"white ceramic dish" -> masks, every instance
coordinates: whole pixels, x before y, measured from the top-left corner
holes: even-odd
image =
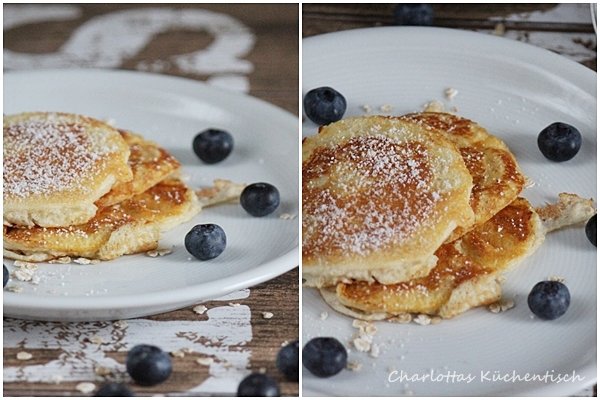
[[[552,201],[559,192],[571,192],[596,199],[596,73],[552,52],[510,40],[471,32],[445,29],[393,27],[348,31],[308,38],[303,41],[303,93],[318,86],[332,86],[343,94],[348,102],[347,116],[364,114],[362,105],[369,105],[376,114],[383,105],[392,105],[391,115],[420,110],[429,100],[439,100],[449,108],[456,106],[460,115],[473,119],[506,141],[515,154],[527,176],[536,183],[523,194],[534,204]],[[318,379],[304,369],[303,395],[384,396],[410,395],[434,396],[568,395],[596,383],[596,250],[588,241],[581,227],[549,234],[540,250],[507,275],[504,296],[515,299],[516,308],[501,314],[493,314],[484,309],[472,310],[457,318],[431,326],[379,323],[374,342],[380,346],[381,354],[377,359],[355,350],[349,353],[349,359],[363,364],[359,372],[344,371],[329,379]],[[305,288],[303,292],[303,341],[319,336],[334,336],[347,344],[355,331],[351,326],[352,320],[329,309],[316,292]],[[552,275],[563,276],[572,296],[572,302],[567,314],[554,321],[542,321],[533,317],[525,301],[532,285]],[[546,160],[537,148],[536,139],[540,130],[554,121],[563,121],[578,127],[584,137],[582,149],[572,161],[558,164]],[[501,374],[550,373],[547,384],[537,377],[530,381],[488,381],[496,372]],[[425,377],[422,382],[405,380],[390,382],[387,377],[395,370],[417,378],[433,372],[433,379]],[[549,378],[574,373],[583,379],[572,382],[552,383]],[[309,121],[303,123],[303,135],[313,134],[317,127]],[[452,87],[459,92],[452,101],[445,98],[443,91]],[[459,382],[458,374],[473,374],[473,382]],[[329,312],[329,318],[321,320],[321,312]]]
[[[298,215],[298,122],[295,116],[262,101],[240,94],[218,90],[192,80],[134,72],[101,70],[63,70],[59,71],[11,72],[4,75],[4,114],[26,111],[64,111],[113,120],[117,126],[139,132],[162,145],[182,162],[184,174],[190,177],[189,184],[194,187],[209,186],[216,177],[247,183],[264,181],[274,184],[281,193],[281,205],[273,214],[262,218],[251,217],[237,203],[205,209],[191,221],[176,228],[165,235],[160,246],[174,246],[174,252],[168,256],[153,258],[143,255],[132,255],[96,265],[77,265],[41,264],[37,274],[41,279],[40,285],[12,281],[24,289],[21,293],[4,292],[4,316],[56,320],[94,320],[132,318],[171,310],[258,284],[283,273],[298,265],[298,219],[281,219],[282,214]],[[224,253],[214,260],[203,262],[191,258],[183,245],[183,237],[195,223],[218,223],[227,233],[228,245]],[[235,137],[234,152],[224,162],[205,166],[192,152],[192,139],[199,132],[210,127],[226,129]],[[4,260],[9,267],[13,261]]]

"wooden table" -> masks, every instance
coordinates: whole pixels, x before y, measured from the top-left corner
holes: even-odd
[[[508,37],[552,50],[596,70],[596,38],[591,21],[589,4],[434,4],[434,26],[480,31]],[[393,9],[396,4],[304,4],[302,13],[303,17],[302,31],[303,37],[342,30],[379,26],[393,25]]]
[[[206,81],[211,84],[251,94],[283,108],[294,114],[298,113],[298,5],[148,5],[104,4],[62,5],[4,5],[4,65],[6,69],[18,69],[80,67],[102,67],[152,71]],[[132,390],[141,395],[219,395],[234,394],[241,379],[247,374],[264,370],[278,380],[283,395],[298,395],[298,383],[286,382],[275,366],[275,357],[283,342],[298,339],[298,268],[271,281],[204,304],[208,310],[201,315],[188,308],[147,318],[115,323],[46,323],[8,319],[4,320],[4,396],[47,396],[82,395],[82,382],[92,382],[99,387],[103,381],[127,379],[122,369],[127,349],[141,341],[155,344],[173,353],[174,373],[166,383],[148,388],[132,385]],[[178,63],[182,54],[210,49],[214,52],[207,62]],[[33,355],[30,360],[18,360],[17,355],[21,350]],[[226,46],[212,47],[214,38],[226,39]],[[272,318],[265,318],[264,312],[273,314]]]
[[[596,37],[591,20],[589,4],[434,4],[434,26],[471,30],[508,37],[542,47],[557,52],[596,71],[597,64]],[[344,30],[380,26],[393,25],[393,9],[396,4],[304,4],[302,10],[302,33],[303,37]],[[596,396],[598,386],[594,385],[577,396]]]

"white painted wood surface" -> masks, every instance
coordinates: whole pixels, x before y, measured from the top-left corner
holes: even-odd
[[[187,394],[233,394],[242,378],[249,374],[250,351],[244,347],[252,338],[249,306],[230,304],[212,308],[205,312],[208,317],[207,321],[154,321],[146,319],[136,319],[114,322],[82,323],[41,322],[11,319],[4,319],[4,347],[13,348],[23,352],[39,349],[56,350],[60,353],[55,359],[49,362],[35,363],[35,358],[23,366],[9,366],[3,368],[4,382],[31,382],[56,383],[72,381],[98,382],[98,386],[107,379],[95,373],[98,367],[105,367],[113,375],[110,380],[130,382],[124,365],[105,353],[110,352],[126,352],[138,344],[157,344],[166,352],[183,351],[187,357],[204,358],[208,357],[213,360],[209,367],[209,377],[189,390]],[[240,300],[248,297],[250,290],[242,290],[216,300],[225,301]]]
[[[186,29],[209,32],[214,39],[206,48],[189,53],[173,55],[153,62],[141,61],[135,67],[142,71],[163,72],[174,65],[185,74],[215,74],[208,82],[227,89],[247,92],[249,88],[248,74],[253,71],[253,64],[245,58],[254,46],[255,36],[243,23],[225,14],[199,9],[144,8],[116,11],[91,18],[73,31],[71,37],[55,52],[39,54],[24,53],[4,48],[4,69],[70,68],[92,67],[101,68],[119,68],[125,60],[135,56],[151,42],[156,35],[174,29]],[[78,18],[82,15],[81,7],[74,5],[5,5],[4,10],[4,30],[37,22],[56,21],[65,21]]]
[[[596,37],[595,33],[543,31],[508,30],[501,36],[521,41],[556,52],[577,62],[581,62],[596,57]],[[591,24],[592,20],[590,4],[581,3],[579,4],[561,4],[547,11],[538,11],[512,14],[505,17],[492,17],[492,21],[504,22],[509,21],[521,21],[563,24]]]

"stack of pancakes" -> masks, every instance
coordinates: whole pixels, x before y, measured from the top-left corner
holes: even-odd
[[[23,113],[4,117],[3,149],[4,165],[3,176],[4,222],[3,233],[5,257],[29,261],[46,261],[65,256],[107,260],[124,255],[156,249],[160,233],[192,218],[201,209],[196,193],[179,179],[180,163],[163,148],[135,133],[116,129],[105,123],[85,116],[62,113]],[[223,191],[232,191],[228,185]]]
[[[302,187],[303,213],[303,277],[305,285],[320,288],[325,300],[338,311],[361,319],[384,319],[405,314],[425,314],[451,318],[473,307],[498,301],[501,296],[501,273],[534,251],[542,242],[547,231],[569,224],[585,221],[595,213],[592,202],[573,195],[562,195],[560,203],[537,211],[520,194],[526,182],[513,155],[504,143],[474,122],[451,114],[426,112],[398,117],[371,116],[346,119],[320,128],[319,133],[303,141]]]

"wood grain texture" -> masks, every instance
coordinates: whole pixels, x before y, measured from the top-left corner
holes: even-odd
[[[552,50],[574,59],[592,69],[596,70],[596,42],[593,28],[589,14],[584,13],[590,5],[580,5],[581,9],[577,12],[568,10],[576,5],[539,4],[434,4],[434,26],[478,31],[492,33],[500,24],[505,36]],[[303,37],[343,30],[394,25],[393,14],[394,4],[303,4],[303,20],[302,31]],[[561,33],[565,35],[560,43],[556,42],[556,33]]]
[[[119,10],[156,8],[208,10],[226,14],[237,19],[249,28],[256,37],[256,42],[247,59],[254,64],[254,69],[250,76],[250,94],[270,102],[298,115],[298,84],[299,78],[298,45],[299,7],[295,4],[266,4],[262,5],[242,4],[231,6],[224,4],[158,4],[146,5],[124,4],[80,4],[82,12],[79,17],[71,20],[51,21],[18,26],[4,32],[4,48],[27,53],[50,53],[59,49],[70,37],[73,31],[89,20]],[[139,61],[163,60],[172,55],[202,49],[213,39],[210,33],[185,29],[180,30],[174,29],[157,35],[139,54],[129,58],[121,65],[121,69],[133,69]],[[174,67],[163,73],[201,80],[207,79],[206,75],[186,74]]]
[[[202,303],[210,310],[235,304],[234,308],[248,306],[251,312],[252,340],[246,344],[242,344],[238,350],[250,352],[249,369],[254,372],[263,371],[278,380],[283,395],[293,396],[298,394],[298,383],[287,381],[275,366],[276,355],[283,344],[298,339],[298,268],[288,273],[251,289],[249,297],[239,300],[218,300]],[[96,345],[90,341],[86,331],[95,332],[94,327],[98,328],[97,336],[107,339],[101,328],[108,323],[79,323],[66,327],[62,324],[49,324],[48,330],[54,333],[48,336],[49,342],[57,338],[62,341],[62,348],[45,348],[31,349],[22,347],[32,337],[23,336],[23,340],[18,347],[4,347],[4,368],[46,365],[56,360],[65,359],[65,354],[83,360]],[[181,358],[173,357],[173,375],[164,383],[154,387],[144,387],[130,383],[132,389],[139,395],[181,394],[190,395],[210,395],[210,392],[194,389],[209,377],[209,368],[195,361],[207,355],[194,351]],[[82,381],[68,381],[63,374],[69,369],[58,366],[52,371],[57,377],[57,383],[22,381],[4,383],[4,396],[56,396],[81,394],[74,388]],[[208,321],[208,312],[199,316],[189,307],[183,309],[146,318],[151,321]],[[144,340],[131,335],[118,342],[113,333],[111,341],[119,344],[120,350],[103,351],[103,357],[114,360],[120,364],[124,364],[126,355],[126,346],[137,344],[136,340]],[[201,331],[193,332],[187,331],[184,336],[193,341],[200,341],[210,344],[213,338],[202,336],[206,333]],[[87,377],[86,382],[93,382],[99,387],[103,381],[90,370],[77,372]],[[174,338],[165,336],[155,338],[153,343],[165,347],[167,342]],[[126,381],[126,375],[120,370],[107,380]],[[16,356],[20,351],[25,351],[33,356],[29,361],[18,360]],[[73,342],[77,342],[83,350],[73,351],[72,346]],[[31,321],[25,331],[31,331],[38,323]],[[263,312],[272,312],[273,318],[264,318]],[[233,394],[233,392],[219,392],[219,394]]]
[[[38,54],[49,54],[59,51],[72,36],[73,32],[91,20],[121,10],[156,8],[209,10],[231,16],[246,26],[254,37],[255,41],[250,52],[243,58],[252,64],[252,69],[247,75],[249,94],[281,107],[294,114],[298,115],[298,17],[299,7],[295,4],[263,5],[241,4],[236,5],[218,4],[161,4],[145,5],[123,4],[80,4],[81,13],[77,18],[53,21],[43,21],[14,27],[4,31],[4,47],[15,52]],[[218,310],[226,315],[231,303],[239,303],[241,308],[235,310],[249,309],[249,316],[251,340],[225,349],[240,357],[249,354],[248,363],[242,373],[265,371],[279,382],[282,396],[298,396],[298,382],[289,382],[276,369],[275,360],[282,343],[298,339],[298,291],[299,274],[297,269],[251,289],[248,297],[238,300],[215,300],[203,304],[210,310]],[[184,28],[173,28],[155,35],[150,42],[134,55],[123,60],[120,69],[139,69],[140,62],[152,62],[165,60],[174,55],[197,51],[207,47],[214,39],[212,33]],[[173,357],[174,372],[167,382],[150,388],[132,384],[131,388],[139,395],[235,395],[236,382],[229,385],[230,392],[195,391],[195,389],[210,377],[209,367],[195,362],[203,354],[191,353],[181,358]],[[4,396],[79,396],[83,394],[75,389],[79,381],[64,381],[55,383],[21,380],[4,383]],[[64,350],[50,346],[24,350],[33,355],[30,361],[17,360],[16,355],[27,344],[27,334],[19,330],[23,342],[18,337],[14,346],[4,348],[4,368],[42,365],[64,357]],[[184,309],[149,317],[148,323],[203,323],[209,320],[208,312],[200,316],[189,307]],[[66,329],[67,334],[60,333],[68,343],[80,345],[81,336],[75,332],[84,326],[86,331],[94,328],[94,323],[59,328],[45,327],[56,332]],[[201,80],[219,77],[219,73],[207,74],[186,73],[173,64],[160,73]],[[110,350],[103,353],[105,359],[123,363],[127,352]],[[160,345],[172,341],[172,337],[156,337],[153,344]],[[71,357],[85,357],[87,349],[74,351]],[[198,338],[189,340],[207,341],[202,336],[205,332],[198,331]],[[274,313],[271,319],[264,318],[263,312]],[[90,370],[81,373],[94,377]],[[31,322],[30,328],[36,326],[37,322]],[[101,330],[102,324],[96,326]]]

